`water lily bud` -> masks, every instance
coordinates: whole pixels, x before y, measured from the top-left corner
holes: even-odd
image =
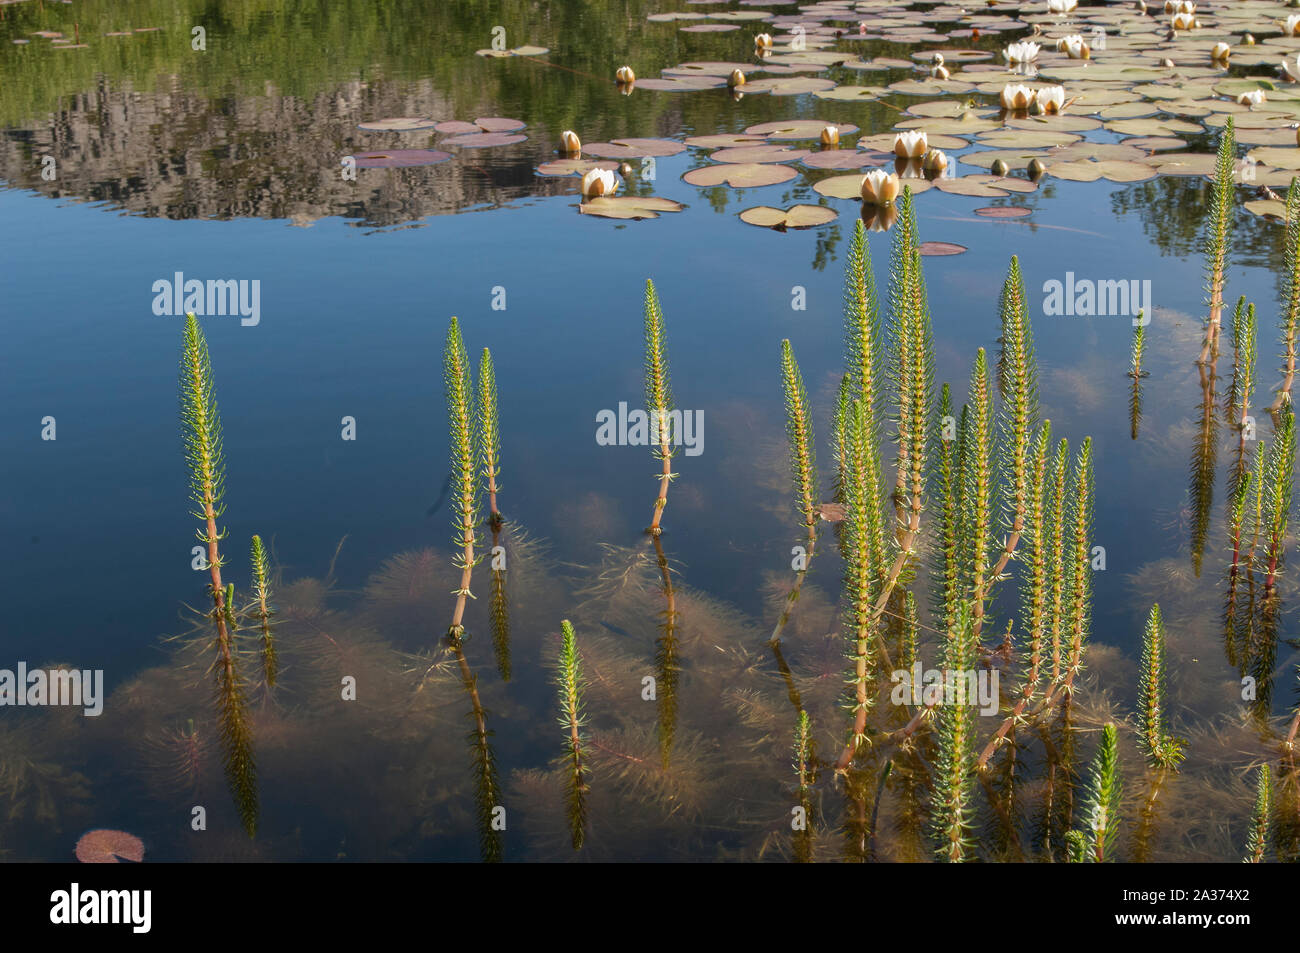
[[[634,71],[628,66],[621,66],[616,73],[616,79],[619,84],[630,84],[635,82],[636,77]]]
[[[1139,13],[1145,14],[1147,11],[1147,5],[1144,0],[1136,0],[1134,7]]]
[[[1058,51],[1064,52],[1072,59],[1090,59],[1090,48],[1081,35],[1070,35],[1059,40],[1057,46]]]
[[[933,66],[943,66],[945,62],[945,58],[941,52],[936,52],[932,55],[931,62]]]
[[[900,187],[899,177],[895,174],[887,172],[881,169],[874,169],[863,177],[860,192],[863,202],[868,205],[883,206],[892,204],[899,193]]]
[[[1175,65],[1172,59],[1166,58],[1161,60],[1161,67],[1168,69],[1173,69]]]
[[[581,145],[579,137],[571,130],[565,130],[561,136],[561,143],[563,151],[572,155],[577,154],[581,152]]]
[[[1033,158],[1028,165],[1028,171],[1031,179],[1036,180],[1042,176],[1046,171],[1046,165],[1038,158]]]
[[[991,173],[996,176],[1006,176],[1009,171],[1009,165],[1001,158],[994,160],[991,166]]]
[[[1226,42],[1217,42],[1211,50],[1211,57],[1213,61],[1226,63],[1231,55],[1231,49]]]
[[[1176,31],[1189,31],[1195,28],[1199,24],[1192,14],[1181,12],[1173,15],[1171,19],[1171,28]]]
[[[942,65],[932,66],[930,73],[931,77],[940,80],[948,80],[950,76],[949,70]]]
[[[896,134],[893,149],[896,156],[902,158],[918,158],[924,155],[928,148],[926,133],[922,131],[909,130]]]
[[[944,152],[938,149],[929,149],[922,158],[922,167],[926,172],[937,173],[943,172],[947,167],[949,162],[948,158]]]
[[[1266,96],[1263,89],[1257,89],[1239,94],[1236,99],[1237,104],[1248,106],[1252,108],[1261,104],[1266,101]]]
[[[1256,39],[1251,33],[1245,33],[1242,38],[1242,45],[1252,46],[1256,45]]]
[[[604,169],[592,169],[584,175],[581,185],[582,196],[589,198],[611,195],[617,190],[618,182],[612,171]]]
[[[762,33],[755,36],[755,46],[760,49],[770,49],[774,43],[771,35],[766,33]]]
[[[744,85],[746,81],[745,73],[737,68],[732,71],[728,79],[728,85],[733,88]]]
[[[831,125],[827,125],[822,130],[820,137],[821,145],[828,146],[838,145],[840,138],[838,127]]]
[[[1300,15],[1289,15],[1284,24],[1284,34],[1288,36],[1295,36],[1300,35]]]
[[[630,163],[625,162],[620,165],[619,170],[620,174],[626,178],[632,174],[633,168]]]
[[[1062,15],[1073,11],[1077,4],[1077,0],[1048,0],[1048,11],[1053,14]]]
[[[1281,63],[1280,67],[1283,77],[1293,82],[1300,81],[1300,56],[1298,56],[1295,63],[1284,58]]]

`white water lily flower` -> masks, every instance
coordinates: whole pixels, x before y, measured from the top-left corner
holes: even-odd
[[[1222,41],[1215,44],[1211,51],[1211,56],[1212,60],[1226,62],[1231,54],[1231,47],[1225,42]]]
[[[1021,84],[1006,84],[1000,95],[1000,101],[1003,109],[1013,111],[1028,109],[1035,97],[1034,92],[1029,88]]]
[[[1033,62],[1038,56],[1041,48],[1039,44],[1028,41],[1009,44],[1003,51],[1003,56],[1008,64],[1023,64]]]
[[[1176,31],[1189,31],[1195,28],[1197,21],[1192,13],[1182,12],[1175,14],[1171,19],[1171,28]]]
[[[840,138],[840,134],[837,126],[832,125],[828,125],[823,128],[820,136],[820,140],[823,145],[838,145]]]
[[[1300,82],[1300,53],[1294,63],[1284,58],[1281,63],[1280,68],[1282,73],[1285,78],[1293,82]]]
[[[582,196],[589,198],[612,195],[617,191],[618,182],[613,172],[605,169],[592,169],[583,176],[581,186]]]
[[[621,66],[616,73],[616,79],[619,84],[630,84],[635,82],[636,77],[634,71],[628,66]]]
[[[1065,91],[1063,86],[1053,86],[1039,89],[1036,93],[1036,101],[1042,113],[1049,114],[1058,114],[1065,104]]]
[[[1195,12],[1195,3],[1190,0],[1166,0],[1164,7],[1164,11],[1171,14],[1178,13],[1186,13],[1191,14]]]
[[[755,36],[755,46],[762,49],[770,49],[774,43],[771,35],[766,33],[762,33]]]
[[[1062,15],[1073,11],[1077,5],[1077,0],[1048,0],[1048,12],[1055,14]]]
[[[895,155],[901,158],[920,158],[927,150],[927,137],[924,131],[909,130],[896,134],[893,149]]]
[[[1236,100],[1238,104],[1253,107],[1260,105],[1266,101],[1266,95],[1263,89],[1257,89],[1239,94]]]
[[[1070,35],[1058,40],[1057,51],[1065,52],[1071,59],[1090,59],[1090,48],[1081,35]]]
[[[565,130],[561,136],[561,141],[563,149],[566,153],[573,154],[581,153],[581,145],[579,137],[571,130]]]
[[[898,196],[900,189],[900,182],[897,174],[888,172],[882,169],[874,169],[863,177],[860,191],[863,202],[869,205],[878,206],[891,205]]]

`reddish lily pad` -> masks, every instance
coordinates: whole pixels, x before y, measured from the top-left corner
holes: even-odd
[[[786,209],[761,206],[745,210],[740,215],[741,220],[749,224],[784,231],[790,229],[802,229],[824,224],[834,220],[838,216],[835,211],[824,206],[801,204]]]
[[[725,184],[735,188],[759,187],[782,183],[796,176],[796,170],[788,166],[777,163],[720,163],[684,173],[683,180],[693,185],[705,187],[716,186]]]
[[[937,241],[924,241],[917,246],[921,256],[950,256],[959,255],[968,251],[967,247],[956,243]]]
[[[76,844],[75,853],[78,860],[83,863],[120,863],[124,861],[138,863],[143,862],[144,852],[144,844],[138,837],[122,831],[107,829],[96,829],[83,834]]]
[[[442,162],[453,157],[450,153],[437,150],[414,149],[410,150],[390,150],[354,153],[349,157],[355,159],[357,168],[392,168],[430,165]]]
[[[596,157],[610,159],[626,159],[652,157],[663,157],[675,155],[685,151],[686,147],[683,143],[667,139],[635,138],[623,138],[607,142],[597,142],[583,145],[582,152]]]
[[[395,117],[369,121],[358,124],[358,128],[367,131],[417,131],[438,127],[438,123],[432,119],[417,117]],[[475,126],[469,129],[457,131],[478,131]]]
[[[477,148],[499,146],[503,146],[525,141],[529,137],[519,134],[493,133],[477,133],[457,136],[444,140],[440,144],[460,146],[468,148]]]

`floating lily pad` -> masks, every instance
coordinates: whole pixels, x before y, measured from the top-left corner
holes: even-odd
[[[395,117],[359,123],[357,128],[368,131],[418,131],[437,127],[437,121],[432,119],[415,117]],[[469,129],[457,131],[478,131],[476,126]]]
[[[362,169],[371,168],[394,168],[430,165],[446,161],[452,157],[450,153],[437,150],[419,149],[391,150],[355,153],[348,157],[356,160],[356,168]]]
[[[783,146],[764,144],[721,149],[710,154],[709,159],[718,162],[741,163],[767,163],[791,161],[813,155],[810,151]]]
[[[652,157],[665,157],[675,155],[685,151],[685,144],[677,141],[666,139],[636,138],[624,138],[606,142],[583,144],[582,153],[604,158],[613,159],[626,159]]]
[[[478,133],[456,136],[444,140],[439,144],[446,145],[452,145],[470,148],[477,148],[503,146],[525,141],[529,137],[519,134],[493,133]]]
[[[858,127],[850,123],[839,123],[822,120],[799,119],[780,122],[768,122],[748,127],[745,131],[745,135],[755,135],[778,141],[797,141],[819,139],[824,129],[829,126],[836,126],[841,136],[850,135],[858,131]]]
[[[143,862],[145,850],[143,842],[137,837],[123,831],[107,829],[99,829],[86,832],[77,842],[75,849],[77,860],[83,863],[100,863]]]
[[[836,85],[832,80],[807,77],[772,77],[748,81],[740,90],[745,93],[769,93],[774,96],[798,95],[815,92],[830,90]]]
[[[544,176],[567,176],[576,175],[581,176],[594,169],[602,169],[610,171],[617,171],[620,163],[613,161],[599,161],[576,158],[565,158],[542,163],[537,168],[537,174]]]
[[[725,79],[720,77],[716,78],[690,77],[680,77],[650,78],[637,80],[634,88],[673,92],[687,92],[715,88],[725,85]]]
[[[1273,220],[1285,222],[1286,218],[1286,205],[1285,201],[1275,199],[1248,200],[1244,205],[1245,209],[1255,215]]]
[[[831,149],[807,155],[801,162],[808,168],[841,170],[862,169],[878,167],[892,160],[894,156],[881,153],[870,153],[852,149]]]
[[[975,214],[985,217],[999,219],[1008,219],[1026,217],[1031,214],[1031,210],[1020,206],[991,206],[976,209]]]
[[[875,100],[889,91],[879,87],[845,86],[839,86],[834,88],[820,91],[813,93],[817,98],[821,99],[839,101],[860,101]]]
[[[967,252],[967,247],[956,243],[937,241],[926,241],[921,243],[916,247],[922,256],[953,256]]]
[[[684,140],[685,144],[689,146],[709,149],[718,148],[727,148],[745,145],[761,144],[767,141],[765,137],[760,135],[730,134],[718,134],[689,137]]]
[[[474,124],[483,131],[491,133],[501,133],[514,132],[524,128],[526,124],[522,121],[514,119],[499,117],[482,117],[474,119]]]
[[[716,32],[726,32],[740,30],[739,26],[735,24],[697,24],[679,28],[681,32],[701,33]]]
[[[724,184],[734,188],[747,188],[779,184],[795,177],[797,173],[795,169],[779,163],[720,163],[689,171],[683,175],[683,180],[693,185],[706,187]]]
[[[806,228],[824,224],[835,219],[838,215],[834,210],[823,206],[800,204],[786,210],[765,206],[748,209],[740,213],[741,220],[749,224],[781,230]]]
[[[665,198],[650,196],[626,196],[622,197],[599,197],[590,199],[578,207],[582,214],[608,218],[636,220],[657,218],[661,212],[677,212],[684,208],[682,204]]]

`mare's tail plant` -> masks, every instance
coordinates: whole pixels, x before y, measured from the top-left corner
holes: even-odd
[[[1256,797],[1244,863],[1262,863],[1265,859],[1271,838],[1272,800],[1271,770],[1268,764],[1262,764],[1257,768],[1256,785]]]
[[[575,631],[569,620],[562,620],[562,636],[557,676],[561,714],[559,720],[565,731],[565,749],[563,757],[567,794],[567,813],[573,849],[578,850],[583,846],[587,825],[586,797],[589,790],[589,773],[583,731],[585,720],[582,698],[584,683],[577,651]]]
[[[488,524],[493,535],[490,564],[491,580],[489,607],[489,617],[497,668],[504,682],[511,678],[509,610],[506,582],[506,562],[501,540],[504,521],[497,504],[501,452],[497,386],[490,349],[484,347],[479,366],[477,412],[479,451],[482,478],[485,486],[489,506]]]
[[[1224,295],[1225,276],[1230,228],[1234,212],[1234,185],[1235,143],[1233,119],[1229,116],[1221,133],[1210,199],[1208,232],[1204,242],[1208,312],[1205,340],[1197,363],[1211,363],[1220,329]]]
[[[1128,374],[1133,380],[1130,398],[1130,438],[1137,441],[1142,411],[1141,380],[1149,374],[1143,368],[1145,341],[1145,328],[1144,313],[1139,311],[1135,324],[1131,355],[1131,366]]]
[[[651,423],[651,437],[658,440],[654,453],[662,464],[658,497],[655,501],[653,519],[648,531],[656,537],[661,533],[661,520],[666,503],[669,484],[675,475],[672,470],[672,459],[675,453],[672,421],[673,403],[663,317],[653,282],[647,278],[645,301],[645,365],[646,411]]]
[[[1168,769],[1177,767],[1184,757],[1181,743],[1166,732],[1164,707],[1165,665],[1165,634],[1159,604],[1152,607],[1145,626],[1139,678],[1139,690],[1141,731],[1139,743],[1151,766]]]
[[[1092,765],[1083,817],[1086,827],[1082,833],[1085,845],[1084,858],[1087,862],[1102,862],[1113,860],[1119,830],[1122,787],[1118,764],[1118,739],[1116,726],[1111,722],[1104,726],[1100,745]]]
[[[1291,402],[1291,391],[1296,373],[1297,359],[1297,325],[1300,320],[1300,178],[1293,177],[1286,195],[1286,217],[1284,243],[1284,264],[1287,287],[1286,303],[1281,323],[1284,362],[1282,384],[1270,409],[1274,411]]]
[[[781,367],[787,414],[787,431],[796,508],[802,520],[805,537],[805,551],[799,558],[795,581],[769,642],[774,646],[779,645],[780,637],[791,615],[815,552],[817,538],[818,504],[818,481],[815,453],[815,441],[809,404],[803,380],[788,339],[782,341]]]
[[[246,683],[239,669],[234,611],[232,606],[233,586],[223,585],[221,569],[226,564],[220,552],[220,541],[226,534],[217,525],[224,512],[225,468],[222,431],[207,344],[197,318],[192,312],[186,315],[180,373],[181,418],[186,458],[190,473],[191,515],[201,522],[196,536],[207,549],[206,558],[210,575],[209,592],[214,604],[210,616],[216,629],[214,670],[216,677],[216,701],[224,766],[242,826],[251,838],[256,832],[258,817],[258,795],[252,733],[247,711]]]
[[[274,687],[278,676],[278,661],[271,619],[274,613],[270,606],[270,574],[269,561],[261,536],[253,535],[251,543],[250,561],[253,574],[253,594],[255,601],[253,612],[261,634],[263,668],[267,687]]]
[[[471,701],[474,728],[470,735],[481,848],[484,861],[501,860],[503,847],[497,816],[501,795],[484,707],[479,696],[476,677],[469,665],[463,649],[465,635],[464,616],[467,600],[472,597],[471,586],[473,569],[478,560],[475,549],[479,515],[478,458],[479,452],[471,368],[457,319],[453,317],[449,325],[444,354],[444,383],[449,420],[454,508],[453,522],[456,532],[457,553],[455,563],[461,574],[453,616],[444,639],[457,660],[465,689]]]

